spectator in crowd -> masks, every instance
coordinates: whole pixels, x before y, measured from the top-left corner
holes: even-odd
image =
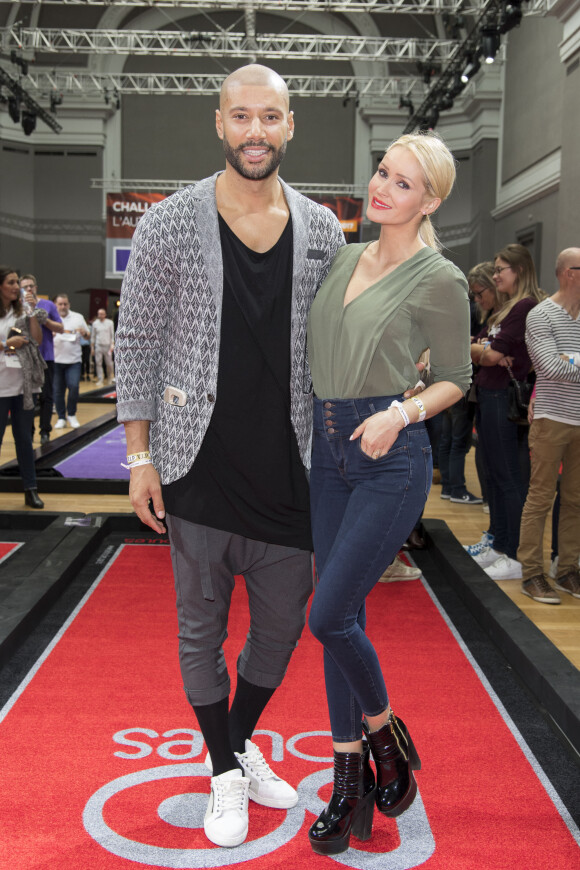
[[[580,574],[578,564],[580,548],[580,248],[568,248],[560,253],[556,262],[556,274],[559,284],[559,290],[529,312],[526,323],[526,343],[536,374],[536,394],[530,431],[531,463],[530,485],[522,516],[518,554],[523,573],[522,592],[536,601],[547,604],[560,604],[559,590],[580,599]],[[554,499],[561,465],[560,504],[558,528],[559,558],[554,590],[544,574],[543,544],[545,521]]]
[[[38,495],[32,438],[35,396],[42,389],[45,365],[35,345],[40,345],[42,338],[41,323],[47,316],[46,311],[40,309],[29,312],[25,310],[17,270],[7,266],[0,266],[0,446],[2,442],[9,415],[14,439],[17,459],[25,495],[25,503],[28,507],[42,509],[44,504]]]
[[[114,383],[112,355],[114,347],[114,325],[112,320],[107,317],[107,313],[104,308],[100,308],[97,313],[97,317],[92,325],[90,340],[91,340],[91,351],[94,356],[97,376],[97,387],[103,387],[106,378],[109,383]]]
[[[531,369],[531,362],[525,345],[525,323],[528,312],[545,296],[538,287],[534,264],[528,249],[518,244],[509,244],[495,255],[494,280],[498,291],[509,295],[509,300],[486,323],[472,345],[472,360],[479,368],[475,379],[477,394],[477,429],[484,460],[486,483],[494,541],[474,557],[493,580],[522,578],[521,564],[517,559],[521,514],[526,497],[530,471],[522,470],[521,452],[529,470],[526,428],[508,419],[508,385],[511,375],[520,381],[526,379]],[[521,438],[518,430],[523,430],[525,438]]]
[[[33,311],[37,308],[46,310],[48,316],[42,325],[42,341],[40,347],[40,351],[46,365],[43,387],[39,397],[40,413],[39,427],[41,444],[49,443],[52,428],[54,363],[54,355],[53,334],[61,334],[64,328],[56,306],[52,301],[38,298],[38,288],[35,276],[31,274],[24,274],[20,280],[20,287],[29,310]],[[32,431],[34,434],[34,423]]]
[[[80,335],[81,355],[81,381],[91,381],[91,344],[92,322],[87,320],[87,324],[89,329],[89,336]]]
[[[55,404],[58,418],[54,428],[59,429],[65,428],[68,422],[72,428],[78,428],[80,424],[76,416],[81,369],[81,360],[82,354],[80,340],[81,336],[89,337],[89,328],[83,316],[79,313],[71,311],[69,297],[65,294],[60,294],[54,299],[64,327],[63,333],[55,336],[54,341],[55,358],[54,391]]]
[[[494,279],[494,265],[492,261],[479,263],[471,269],[467,276],[470,292],[475,304],[475,316],[472,320],[472,336],[479,335],[483,326],[509,299],[508,295],[498,291]],[[479,441],[479,434],[477,430],[477,417],[475,416],[476,441],[475,456],[475,464],[484,502],[484,509],[489,513],[485,483],[485,476],[483,454]],[[493,531],[490,518],[490,525],[488,530],[484,532],[479,542],[465,547],[467,551],[471,556],[479,555],[483,548],[493,544]],[[477,367],[474,365],[474,380],[469,395],[469,404],[473,410],[471,415],[475,415],[477,397],[476,379]]]

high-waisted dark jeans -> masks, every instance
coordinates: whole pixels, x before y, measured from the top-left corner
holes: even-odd
[[[358,425],[373,414],[388,408],[395,396],[350,400],[314,400],[314,434],[311,481],[312,524],[318,581],[309,618],[310,630],[324,646],[325,678],[333,741],[348,742],[360,739],[362,732],[362,713],[375,717],[388,706],[388,696],[377,655],[365,632],[365,599],[407,538],[423,508],[432,480],[431,447],[424,423],[413,424],[402,430],[387,455],[375,460],[363,453],[360,438],[349,442],[349,437]]]
[[[490,530],[494,535],[493,548],[513,559],[517,559],[521,518],[529,483],[529,451],[527,441],[528,427],[519,425],[508,420],[508,398],[507,389],[493,390],[478,388],[477,423],[479,441],[483,454],[486,479],[486,489],[490,511]]]

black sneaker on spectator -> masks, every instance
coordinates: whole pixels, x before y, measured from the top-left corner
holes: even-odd
[[[449,500],[451,497],[450,493],[448,491],[442,490],[440,497],[442,499]]]
[[[483,503],[483,499],[467,491],[460,496],[450,496],[450,501],[454,503],[478,505]]]

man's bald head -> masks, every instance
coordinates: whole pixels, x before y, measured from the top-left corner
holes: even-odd
[[[286,111],[289,106],[289,95],[287,86],[283,78],[273,70],[260,64],[249,64],[234,71],[223,82],[220,93],[220,108],[223,112],[226,103],[232,98],[233,93],[237,87],[267,87],[276,90],[284,100]]]
[[[563,250],[558,256],[556,262],[556,273],[557,277],[560,277],[564,271],[572,266],[580,266],[580,248],[575,247],[571,247]]]

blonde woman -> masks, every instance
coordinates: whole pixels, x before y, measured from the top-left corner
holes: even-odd
[[[309,317],[308,345],[315,395],[311,496],[313,535],[318,581],[310,616],[310,629],[324,646],[325,679],[334,748],[334,787],[331,802],[308,832],[314,852],[333,855],[348,849],[351,833],[364,840],[370,836],[374,803],[387,816],[396,817],[410,806],[417,792],[413,771],[420,763],[405,725],[392,714],[378,656],[365,633],[365,599],[410,533],[424,505],[432,477],[431,449],[424,421],[457,401],[470,385],[469,308],[465,277],[440,254],[430,218],[451,190],[456,173],[453,157],[438,136],[413,134],[401,137],[389,147],[370,183],[367,217],[380,225],[379,241],[346,246],[337,253],[331,271],[315,298]],[[429,346],[433,383],[418,397],[401,401],[416,381],[415,359]],[[365,732],[375,761],[377,785],[362,742],[363,720]]]
[[[525,343],[525,323],[528,312],[545,296],[538,286],[534,264],[528,249],[518,244],[509,244],[496,254],[494,265],[494,281],[497,291],[507,296],[507,301],[490,317],[472,345],[471,353],[473,362],[479,366],[475,381],[477,392],[476,424],[484,462],[493,544],[489,543],[474,557],[493,580],[521,578],[521,566],[517,559],[521,516],[529,482],[529,454],[527,442],[527,427],[508,420],[508,384],[511,377],[507,367],[508,362],[515,378],[523,381],[532,367]]]

